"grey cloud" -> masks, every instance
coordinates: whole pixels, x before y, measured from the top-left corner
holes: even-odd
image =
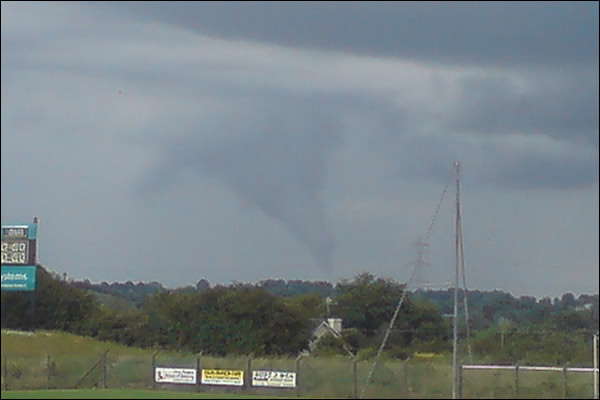
[[[517,157],[501,153],[492,156],[491,168],[487,168],[486,173],[480,180],[499,187],[504,187],[512,189],[557,189],[561,190],[574,189],[585,187],[591,187],[598,182],[598,157],[583,157],[572,154],[558,155],[551,156],[543,152],[535,153],[531,152]]]
[[[494,248],[468,247],[469,259],[482,288],[494,283],[493,273],[508,262],[543,273],[549,265],[569,265],[569,271],[554,268],[547,281],[533,280],[531,291],[597,289],[597,280],[564,281],[564,277],[597,275],[597,229],[589,219],[598,220],[598,144],[597,3],[508,3],[391,3],[181,3],[23,3],[19,13],[11,9],[12,2],[2,2],[2,218],[29,220],[33,209],[45,222],[44,261],[77,277],[97,279],[158,279],[169,285],[189,284],[189,276],[205,276],[212,281],[260,279],[275,275],[287,278],[332,278],[331,263],[337,276],[345,278],[365,268],[405,279],[398,266],[415,254],[407,247],[426,227],[455,160],[462,160],[465,201],[465,235],[493,238]],[[377,58],[318,51],[314,48],[387,56]],[[146,190],[131,190],[143,175]],[[550,238],[544,234],[559,225],[561,234]],[[311,255],[323,270],[307,268]],[[221,40],[206,35],[243,40]]]
[[[468,170],[469,180],[479,185],[509,190],[538,189],[542,188],[562,190],[592,187],[598,183],[598,150],[586,144],[574,144],[564,141],[557,141],[542,135],[537,136],[519,135],[499,135],[492,138],[480,132],[468,134],[440,129],[439,131],[427,133],[413,132],[398,136],[395,142],[381,142],[380,147],[386,146],[384,152],[393,167],[394,175],[404,180],[437,182],[442,185],[448,178],[448,173],[454,161],[460,160]]]
[[[473,76],[464,78],[460,84],[459,107],[452,123],[454,130],[461,131],[501,134],[519,133],[526,134],[545,134],[557,139],[578,140],[598,147],[598,131],[599,127],[598,110],[598,71],[581,76],[547,75],[540,78],[531,78],[527,83],[528,88],[520,88],[506,77],[490,76]]]
[[[371,55],[408,58],[434,63],[518,66],[535,65],[572,65],[598,62],[598,4],[594,2],[487,2],[480,3],[464,2],[143,2],[120,2],[107,6],[119,11],[124,10],[135,17],[168,23],[205,34],[293,46],[352,52]]]

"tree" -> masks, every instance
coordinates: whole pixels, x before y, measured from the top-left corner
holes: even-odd
[[[392,280],[379,278],[369,273],[361,273],[352,280],[340,282],[336,287],[337,294],[336,301],[333,311],[336,316],[342,318],[345,329],[353,329],[352,334],[347,337],[351,341],[350,347],[356,350],[357,346],[365,346],[378,347],[381,342],[403,293],[405,285]],[[430,302],[423,300],[416,305],[407,295],[404,301],[388,341],[388,348],[400,345],[404,348],[415,345],[420,345],[429,349],[433,347],[440,351],[444,349],[449,330],[438,309]]]
[[[148,313],[147,332],[156,343],[177,350],[184,349],[195,352],[203,351],[207,354],[221,355],[232,354],[252,354],[261,355],[294,354],[307,347],[310,337],[309,322],[298,309],[288,306],[282,298],[268,293],[265,289],[239,284],[230,287],[218,286],[199,292],[175,292],[156,295],[144,305],[143,310]]]
[[[92,295],[65,282],[57,275],[52,274],[41,266],[37,268],[37,287],[35,292],[2,292],[2,328],[21,329],[37,329],[60,330],[81,334],[87,334],[91,331],[94,317],[100,314],[99,306]]]
[[[336,303],[332,309],[333,313],[344,320],[344,326],[357,329],[367,336],[371,337],[377,333],[382,325],[391,320],[396,306],[401,298],[404,286],[389,279],[378,278],[367,272],[360,274],[350,281],[342,281],[336,285],[337,296],[335,297]],[[407,310],[407,304],[403,308]]]
[[[315,319],[319,319],[327,317],[326,306],[326,299],[321,295],[317,293],[308,293],[306,294],[301,294],[286,298],[286,304],[299,315],[306,320]]]
[[[567,292],[569,293],[564,293],[561,297],[560,301],[560,305],[563,310],[567,310],[575,307],[576,306],[576,302],[575,297],[573,293]]]

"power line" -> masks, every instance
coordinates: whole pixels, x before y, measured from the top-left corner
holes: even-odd
[[[437,216],[450,182],[451,177],[450,175],[442,192],[441,198],[438,203],[432,219],[427,231],[424,242],[422,242],[418,258],[412,269],[405,287],[393,315],[377,353],[375,359],[364,386],[361,391],[359,398],[362,399],[368,386],[370,383],[379,359],[388,339],[405,299],[408,292],[407,288],[410,287],[415,275],[417,269],[425,265],[424,261],[422,258],[422,251],[427,244]]]

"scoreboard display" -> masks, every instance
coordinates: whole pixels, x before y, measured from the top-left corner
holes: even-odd
[[[29,264],[29,247],[27,241],[2,241],[1,246],[1,265],[25,265]]]
[[[37,223],[31,224],[9,225],[2,225],[1,234],[1,266],[24,266],[37,264]]]

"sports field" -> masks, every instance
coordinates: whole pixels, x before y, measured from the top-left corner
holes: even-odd
[[[114,389],[91,389],[87,390],[58,390],[10,391],[1,391],[1,399],[284,399],[284,397],[258,396],[231,394],[203,393],[192,393],[172,392],[161,390],[136,390]]]

